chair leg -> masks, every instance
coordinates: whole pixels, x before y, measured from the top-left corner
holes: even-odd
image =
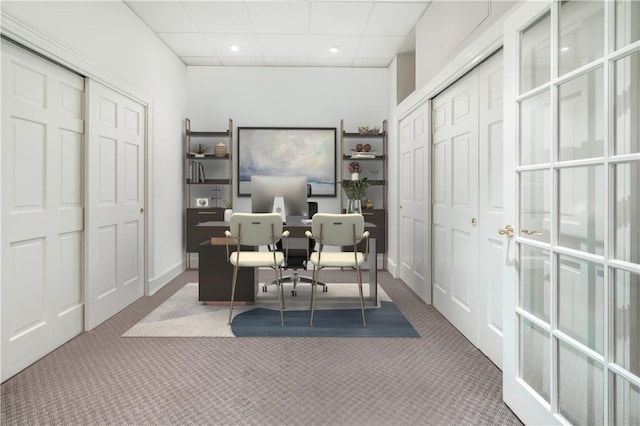
[[[319,268],[315,265],[314,264],[313,277],[313,281],[311,285],[311,303],[310,310],[311,308],[310,322],[310,326],[313,326],[313,322],[314,316],[315,306],[317,290],[317,283]]]
[[[282,283],[282,269],[278,268],[275,269],[276,275],[276,288],[278,292],[278,302],[280,302],[280,326],[284,325],[284,315],[282,311],[284,307],[284,294],[283,289],[284,285]]]
[[[228,325],[231,325],[232,321],[232,315],[234,299],[236,286],[238,269],[238,265],[235,265],[233,270],[232,287],[229,315],[228,321]]]
[[[358,278],[359,294],[360,298],[362,317],[362,322],[363,326],[366,326],[365,313],[365,307],[363,293],[362,280],[362,276],[360,267],[357,268]]]

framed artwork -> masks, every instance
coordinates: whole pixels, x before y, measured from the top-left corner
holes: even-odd
[[[209,207],[209,198],[196,198],[196,206],[199,207]]]
[[[293,128],[271,127],[238,127],[238,162],[237,166],[238,174],[238,196],[247,196],[251,194],[250,182],[253,175],[287,176],[307,176],[308,182],[311,186],[312,196],[324,196],[331,197],[336,196],[336,128]]]

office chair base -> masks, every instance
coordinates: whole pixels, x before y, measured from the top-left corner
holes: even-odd
[[[298,273],[294,271],[293,275],[285,276],[282,280],[283,284],[289,282],[293,284],[293,288],[291,292],[291,296],[296,296],[297,292],[296,288],[299,283],[305,283],[312,284],[313,280],[309,277],[303,276],[298,275]],[[270,281],[263,284],[262,289],[263,292],[267,292],[268,286],[277,284],[275,280],[274,281]],[[324,283],[318,282],[317,285],[322,287],[322,292],[328,292],[328,286]]]

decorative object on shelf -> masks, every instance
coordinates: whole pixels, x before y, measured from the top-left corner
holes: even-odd
[[[360,171],[361,173],[363,169],[361,164],[360,163],[356,161],[352,161],[348,166],[349,171],[351,174],[351,180],[359,180],[359,177]]]
[[[372,199],[368,199],[365,204],[365,208],[368,209],[373,209],[374,207],[374,201]]]
[[[359,143],[357,145],[356,143],[355,149],[357,152],[361,152],[364,148],[363,144]]]
[[[206,152],[208,151],[208,146],[198,143],[200,144],[193,144],[192,148],[194,153],[195,158],[196,157],[204,157]]]
[[[215,145],[214,149],[214,153],[215,157],[219,158],[223,158],[226,157],[227,153],[227,146],[223,143],[219,143]]]
[[[209,207],[209,199],[207,198],[196,198],[196,206],[199,207]]]
[[[346,209],[347,213],[362,213],[362,198],[366,196],[366,191],[369,186],[367,179],[368,178],[364,178],[360,180],[343,180],[342,185],[348,200]]]
[[[233,212],[232,208],[232,204],[230,200],[226,200],[228,201],[225,201],[224,220],[225,222],[229,222],[232,214]]]
[[[375,127],[363,126],[359,126],[358,129],[359,133],[362,134],[379,134],[380,132],[380,127],[374,126]]]
[[[369,143],[365,144],[364,144],[363,148],[365,152],[370,152],[372,148],[371,144],[367,144]]]

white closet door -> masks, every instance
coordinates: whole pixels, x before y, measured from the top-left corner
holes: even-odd
[[[428,194],[430,173],[428,161],[428,138],[429,134],[428,103],[425,103],[399,122],[400,135],[399,139],[400,147],[400,212],[400,278],[427,303],[431,303],[431,292],[428,278],[430,270],[427,246],[429,239],[429,231],[430,215],[428,201]]]
[[[84,120],[84,78],[3,40],[2,45],[2,298],[2,381],[8,378],[83,331],[83,188]]]
[[[477,221],[478,215],[478,74],[475,70],[433,99],[432,117],[433,173],[432,195],[433,211],[432,249],[433,257],[433,305],[475,345],[478,346],[478,327],[477,323],[478,307],[478,235]]]
[[[144,208],[145,107],[127,97],[94,81],[89,81],[88,87],[89,119],[89,133],[87,145],[89,169],[87,188],[88,221],[86,225],[87,243],[87,311],[85,327],[90,330],[143,295],[144,289]]]
[[[500,368],[502,368],[503,314],[503,298],[502,273],[505,260],[503,248],[504,238],[496,232],[503,224],[503,82],[503,55],[501,50],[479,66],[479,132],[478,136],[479,152],[479,210],[478,227],[479,231],[478,252],[478,272],[479,334],[478,347],[485,354]]]

